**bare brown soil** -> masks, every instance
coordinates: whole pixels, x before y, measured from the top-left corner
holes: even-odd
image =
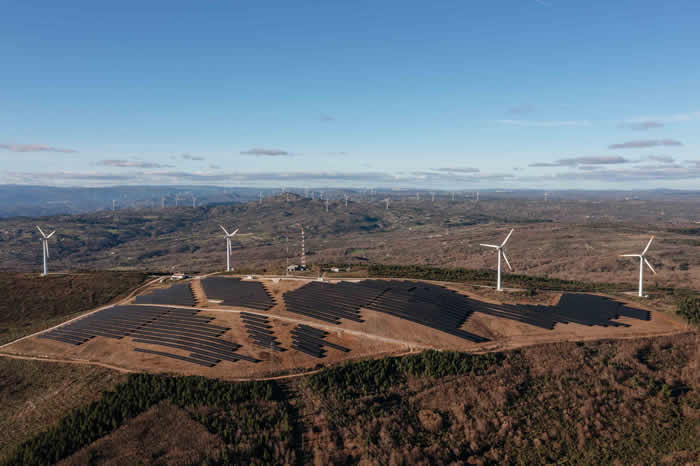
[[[105,437],[58,463],[60,466],[95,464],[119,466],[126,464],[161,465],[188,465],[201,463],[204,458],[217,459],[217,452],[225,446],[219,437],[208,432],[203,425],[193,420],[187,412],[168,402],[162,402]]]
[[[295,279],[266,279],[261,281],[275,299],[278,304],[267,312],[221,306],[210,302],[208,307],[202,309],[202,315],[215,317],[213,324],[232,328],[221,339],[244,345],[238,353],[260,359],[260,363],[222,361],[211,369],[155,355],[133,352],[138,347],[188,356],[186,351],[152,345],[134,343],[130,338],[119,340],[97,337],[77,347],[63,343],[33,337],[3,348],[8,354],[99,363],[132,370],[208,376],[232,380],[271,377],[292,372],[312,370],[319,365],[332,365],[342,361],[400,353],[428,348],[477,352],[494,351],[522,347],[540,343],[593,340],[605,338],[632,338],[680,333],[687,329],[686,325],[668,314],[651,310],[651,321],[644,321],[624,317],[618,320],[630,327],[605,327],[574,324],[558,324],[552,331],[524,323],[475,312],[463,326],[464,330],[489,338],[489,342],[475,343],[393,316],[365,309],[361,310],[364,323],[345,321],[339,326],[287,311],[281,295],[285,292],[303,286],[309,280]],[[276,336],[284,349],[291,346],[291,331],[299,322],[329,331],[328,341],[352,349],[348,354],[329,348],[325,358],[317,359],[295,350],[273,352],[251,344],[239,315],[241,310],[269,316]],[[470,295],[468,286],[451,284],[449,288]],[[560,296],[553,294],[547,297],[548,302],[554,304]],[[490,296],[485,301],[499,302]]]

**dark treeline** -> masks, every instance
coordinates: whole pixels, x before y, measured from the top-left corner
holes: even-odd
[[[395,384],[403,382],[407,376],[424,376],[437,378],[446,376],[472,373],[481,374],[487,371],[492,365],[500,364],[504,357],[502,353],[490,353],[478,355],[448,351],[444,352],[429,350],[419,354],[402,357],[387,357],[382,359],[353,362],[330,368],[310,376],[309,381],[314,390],[327,396],[331,396],[340,400],[345,400],[380,392]]]
[[[130,376],[126,382],[117,386],[115,390],[103,394],[100,400],[75,410],[51,428],[19,446],[12,456],[7,459],[6,465],[32,465],[53,464],[111,432],[123,424],[161,401],[168,400],[183,408],[194,408],[204,406],[210,408],[208,414],[192,414],[194,418],[206,426],[210,432],[219,434],[229,445],[221,454],[220,461],[225,464],[247,463],[252,458],[264,459],[269,462],[275,462],[275,451],[283,451],[273,438],[288,447],[291,437],[286,403],[280,401],[282,397],[277,384],[270,382],[256,382],[230,383],[202,377],[173,377],[143,374]]]
[[[482,270],[458,268],[453,269],[415,265],[393,265],[371,264],[369,268],[369,277],[383,277],[406,278],[441,281],[467,282],[482,284],[492,284],[496,279],[496,270]],[[630,284],[613,283],[609,282],[600,283],[566,280],[554,278],[503,273],[503,280],[507,286],[545,290],[589,292],[618,291],[630,289]]]

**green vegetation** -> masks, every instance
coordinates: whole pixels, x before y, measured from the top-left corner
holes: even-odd
[[[680,298],[678,306],[677,313],[691,324],[700,324],[700,297],[696,296],[687,296]]]
[[[209,431],[220,435],[230,446],[221,455],[223,463],[234,464],[250,461],[255,458],[267,462],[274,462],[275,456],[289,446],[291,431],[287,404],[275,401],[281,399],[276,384],[265,382],[228,383],[201,377],[172,377],[140,374],[130,376],[126,382],[117,386],[115,390],[104,393],[101,399],[74,411],[51,428],[19,446],[13,455],[6,461],[6,465],[34,465],[55,463],[114,430],[125,422],[164,400],[193,411],[193,417],[207,427]],[[209,408],[204,412],[196,411],[197,407]],[[158,428],[176,428],[176,426],[158,426]]]
[[[465,282],[480,284],[492,284],[496,279],[496,270],[480,270],[457,268],[452,269],[417,265],[393,265],[371,264],[369,270],[369,277],[400,277],[416,279],[442,281]],[[631,285],[611,282],[596,283],[580,281],[565,280],[554,278],[503,273],[503,279],[507,286],[524,288],[530,290],[574,291],[583,292],[607,292],[628,290]]]
[[[308,415],[315,419],[315,462],[322,464],[353,464],[359,462],[382,464],[570,464],[697,464],[700,457],[696,434],[700,426],[700,395],[692,380],[692,368],[697,358],[694,334],[649,339],[544,345],[502,354],[501,361],[471,360],[479,370],[447,370],[442,377],[393,377],[398,361],[365,361],[322,372],[311,377],[304,396],[311,400]],[[374,381],[386,374],[391,378],[389,383]]]
[[[482,374],[488,370],[490,366],[500,363],[503,359],[503,355],[498,353],[490,353],[483,355],[475,355],[450,351],[444,352],[429,350],[416,355],[401,357],[389,357],[377,360],[369,360],[348,363],[340,366],[330,368],[310,376],[309,381],[314,390],[341,400],[346,400],[385,391],[391,386],[405,381],[407,376],[440,378],[451,375],[468,374]]]
[[[147,274],[134,272],[116,272],[101,271],[95,272],[50,275],[42,278],[38,274],[0,273],[0,294],[3,298],[0,302],[0,344],[4,343],[62,322],[67,318],[96,307],[106,304],[119,297],[124,296],[143,282]]]
[[[698,361],[695,333],[646,339],[548,344],[508,352],[477,355],[452,352],[428,351],[413,355],[351,362],[288,382],[284,392],[275,381],[232,383],[198,377],[134,375],[97,401],[76,410],[44,432],[21,445],[5,464],[46,464],[59,461],[164,400],[184,410],[226,445],[222,451],[207,451],[206,464],[289,464],[299,462],[321,464],[630,464],[696,464],[700,459],[696,433],[700,427],[700,395],[693,369]],[[152,428],[177,430],[177,426],[153,424]]]
[[[0,463],[17,446],[69,414],[73,409],[99,399],[101,391],[110,389],[127,378],[120,373],[100,367],[76,364],[65,364],[0,357]]]

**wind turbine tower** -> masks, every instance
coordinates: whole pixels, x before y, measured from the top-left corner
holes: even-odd
[[[113,199],[112,204],[112,210],[115,211],[116,209],[116,200]]]
[[[638,297],[645,297],[643,290],[643,275],[644,265],[645,263],[652,272],[652,273],[657,274],[653,268],[646,258],[646,254],[655,236],[652,236],[644,249],[641,254],[624,254],[620,257],[638,257],[640,261],[639,282]]]
[[[231,271],[230,260],[232,248],[231,250],[231,238],[236,235],[239,230],[238,228],[230,234],[222,225],[219,225],[222,230],[224,231],[226,240],[226,264],[227,266],[226,271],[229,272]]]
[[[500,245],[479,244],[484,247],[496,248],[498,255],[497,280],[497,291],[502,291],[501,270],[501,258],[504,259],[509,269],[512,271],[512,268],[508,260],[504,250],[504,247],[512,234],[514,230],[512,228],[511,230],[505,239]]]
[[[455,194],[454,192],[455,191],[451,192],[451,200],[454,201],[455,199]]]
[[[193,209],[196,208],[196,197],[193,196],[192,199],[192,207]]]
[[[385,206],[385,210],[388,210],[389,208],[390,200],[389,198],[385,198],[385,200],[384,200],[386,205]]]
[[[49,256],[48,240],[55,234],[55,230],[47,235],[43,232],[39,226],[36,226],[40,233],[42,237],[41,239],[42,245],[43,265],[43,269],[42,276],[47,276],[48,272],[47,265],[47,260]]]
[[[431,202],[433,202],[434,204],[435,200],[435,192],[431,192],[431,196],[432,196]]]
[[[347,210],[348,205],[348,201],[349,197],[346,193],[344,196],[345,202],[345,207]]]

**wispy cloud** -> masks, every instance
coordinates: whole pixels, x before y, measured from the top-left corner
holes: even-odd
[[[119,159],[108,159],[97,162],[97,165],[104,166],[124,168],[143,168],[147,169],[154,168],[172,168],[172,165],[167,165],[151,162],[138,161],[134,161]]]
[[[645,158],[649,160],[662,163],[672,163],[676,160],[673,157],[665,155],[650,155]]]
[[[63,148],[38,144],[0,144],[0,149],[3,149],[14,152],[46,152],[69,153],[77,153],[77,150]]]
[[[205,158],[201,156],[195,156],[188,153],[183,153],[182,155],[181,153],[181,158],[186,160],[197,161],[201,161],[205,160]]]
[[[583,157],[565,158],[557,160],[553,162],[541,162],[529,164],[530,167],[554,167],[588,165],[605,165],[629,163],[632,161],[620,156],[585,156]]]
[[[661,128],[665,126],[662,121],[650,120],[644,120],[642,121],[625,121],[618,124],[618,127],[628,129],[645,131],[651,129]]]
[[[443,168],[438,168],[433,170],[443,172],[464,173],[479,173],[480,169],[472,167],[445,167]]]
[[[646,148],[664,146],[683,146],[682,142],[676,140],[670,139],[663,139],[661,140],[638,140],[628,141],[623,143],[608,145],[609,149],[627,149]]]
[[[591,122],[587,120],[555,120],[551,121],[535,120],[526,120],[504,119],[502,120],[495,120],[499,123],[508,125],[521,127],[542,128],[574,127],[586,127],[591,126]]]
[[[253,148],[248,150],[239,152],[243,155],[264,156],[291,156],[292,154],[287,151],[283,150],[276,149],[262,148]]]

